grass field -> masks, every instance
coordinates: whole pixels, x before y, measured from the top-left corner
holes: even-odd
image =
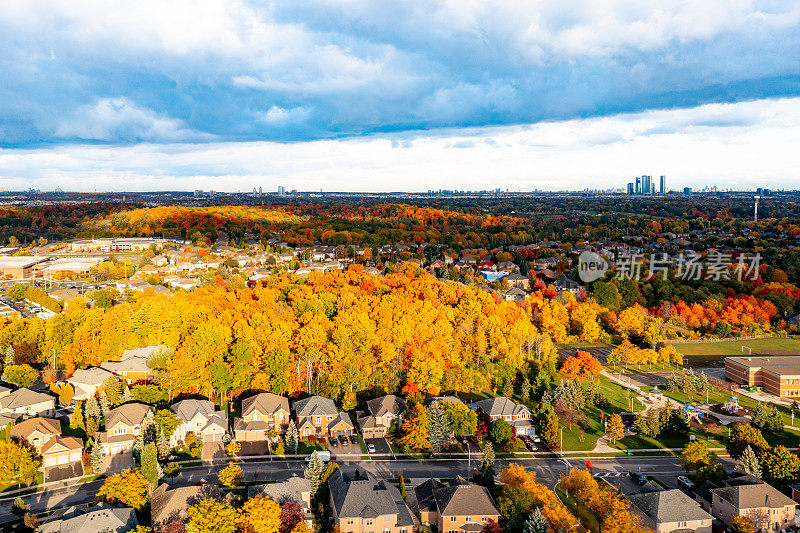
[[[785,351],[796,351],[800,352],[800,339],[784,338],[766,338],[764,339],[742,340],[723,341],[704,343],[677,343],[673,344],[678,351],[687,357],[700,356],[704,357],[717,356],[722,357],[747,355],[747,349],[743,354],[742,345],[751,348],[753,352],[762,351],[778,350]]]

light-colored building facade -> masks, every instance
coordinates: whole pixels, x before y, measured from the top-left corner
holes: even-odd
[[[764,391],[782,397],[800,397],[800,356],[750,356],[746,357],[725,357],[725,375],[726,379],[747,387],[762,387]]]

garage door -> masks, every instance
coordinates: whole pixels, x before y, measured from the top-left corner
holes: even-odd
[[[203,440],[204,442],[208,442],[222,440],[222,433],[208,433],[203,436]]]

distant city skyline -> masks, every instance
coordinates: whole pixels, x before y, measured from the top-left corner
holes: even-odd
[[[580,1],[570,4],[499,1],[487,3],[408,2],[395,4],[227,0],[170,3],[91,0],[79,3],[33,0],[11,3],[0,11],[3,81],[0,85],[0,185],[3,189],[126,190],[251,190],[255,187],[367,191],[506,188],[528,190],[624,188],[635,175],[668,176],[670,188],[791,188],[800,184],[795,152],[800,140],[800,16],[796,2],[667,2],[654,6],[610,0]],[[153,17],[161,9],[169,16]]]

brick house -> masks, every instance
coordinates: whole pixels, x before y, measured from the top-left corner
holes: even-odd
[[[438,533],[456,533],[481,531],[491,518],[495,521],[499,520],[499,512],[496,508],[489,492],[485,487],[469,483],[460,476],[447,483],[434,479],[430,479],[414,487],[415,506],[420,522],[424,525],[431,525],[436,524]]]
[[[335,526],[340,533],[411,533],[414,526],[413,516],[397,488],[385,480],[379,481],[367,473],[357,468],[354,473],[346,473],[339,469],[328,480],[332,513]]]
[[[494,397],[485,399],[477,402],[476,405],[479,412],[489,417],[492,422],[502,419],[514,428],[515,433],[520,436],[526,435],[531,436],[535,435],[535,429],[532,421],[533,417],[529,409],[524,404],[517,404],[508,398],[504,397]]]
[[[323,437],[346,435],[351,435],[355,428],[347,412],[339,412],[332,400],[319,396],[312,396],[293,403],[299,433],[302,438],[306,438],[310,436]]]
[[[235,419],[234,424],[235,439],[241,441],[264,441],[268,439],[267,435],[272,430],[280,432],[284,424],[288,424],[290,420],[290,410],[287,398],[271,393],[262,393],[242,400],[242,417]]]

